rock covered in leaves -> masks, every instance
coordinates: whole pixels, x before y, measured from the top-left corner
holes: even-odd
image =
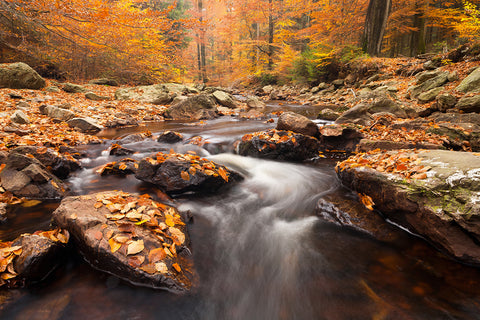
[[[13,241],[7,242],[0,242],[0,286],[6,285],[11,286],[20,285],[26,283],[39,281],[46,277],[50,272],[54,270],[61,260],[61,255],[65,247],[69,240],[69,234],[66,230],[57,229],[49,231],[40,231],[33,234],[24,234]]]
[[[110,162],[102,166],[95,171],[102,176],[111,175],[121,176],[125,176],[129,174],[135,174],[138,168],[138,164],[137,160],[129,158],[125,158],[117,161]]]
[[[153,157],[149,157],[139,161],[135,177],[140,180],[151,183],[156,185],[169,194],[177,194],[187,192],[210,193],[215,192],[226,186],[242,180],[241,175],[234,171],[199,156],[194,153],[180,154],[172,152],[168,154],[160,152]]]
[[[320,129],[320,135],[319,139],[321,144],[320,148],[322,152],[354,152],[358,144],[363,137],[363,134],[353,126],[349,125],[342,125],[334,124],[332,125],[326,125]]]
[[[5,164],[0,165],[0,186],[5,190],[10,192],[18,197],[22,197],[40,199],[62,198],[66,191],[66,187],[56,176],[49,172],[45,166],[31,154],[23,154],[11,152],[6,160]]]
[[[292,112],[285,112],[280,115],[277,123],[276,130],[282,130],[291,131],[314,137],[318,137],[319,131],[318,126],[312,121],[306,117],[302,115]]]
[[[0,87],[4,88],[21,89],[35,89],[37,90],[43,88],[46,84],[45,80],[33,69],[25,63],[20,62],[18,63],[4,64],[0,64]]]
[[[362,202],[371,209],[378,209],[391,220],[423,236],[435,245],[463,262],[480,265],[480,200],[480,156],[474,153],[437,150],[419,152],[405,151],[384,153],[379,151],[358,154],[337,165],[337,172],[343,184],[362,195]]]
[[[316,138],[291,131],[284,131],[272,129],[267,131],[248,134],[244,135],[238,146],[238,153],[241,155],[261,158],[294,161],[301,161],[317,157],[320,146],[320,142]]]
[[[184,220],[175,208],[152,200],[148,195],[141,196],[115,191],[65,198],[53,214],[53,219],[55,223],[69,231],[76,246],[88,261],[96,268],[127,280],[134,284],[180,292],[185,292],[191,289],[194,275],[191,252],[188,246],[189,240]]]

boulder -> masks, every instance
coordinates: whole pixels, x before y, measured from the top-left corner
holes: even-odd
[[[118,89],[115,93],[115,99],[120,100],[134,100],[142,102],[150,103],[158,105],[168,104],[178,95],[185,93],[193,92],[197,92],[198,90],[183,85],[170,83],[163,84],[159,84],[147,86],[143,86],[128,88],[124,88]]]
[[[388,219],[420,235],[445,252],[466,263],[480,265],[480,200],[480,157],[473,153],[438,150],[418,151],[360,154],[341,163],[337,167],[338,176],[346,186],[363,195],[363,201],[384,214]]]
[[[409,142],[405,141],[378,140],[366,139],[361,139],[358,144],[356,148],[356,152],[367,152],[372,151],[377,149],[391,151],[391,150],[410,149],[445,149],[442,143],[420,142],[413,141]]]
[[[111,86],[119,86],[119,84],[115,79],[105,78],[101,78],[97,79],[94,79],[89,81],[90,84],[102,85]]]
[[[444,112],[449,109],[454,107],[455,106],[457,102],[457,98],[454,96],[450,94],[446,93],[447,94],[441,94],[436,97],[436,107],[439,111]]]
[[[247,107],[255,109],[261,109],[265,108],[266,104],[256,96],[248,96],[246,100]]]
[[[193,264],[185,221],[175,208],[152,200],[148,197],[115,191],[65,198],[53,214],[53,220],[56,225],[68,230],[75,245],[89,263],[97,269],[119,277],[137,285],[160,289],[164,289],[178,293],[188,292],[192,287],[194,277]]]
[[[40,113],[48,116],[52,118],[61,120],[63,121],[67,121],[76,117],[75,113],[72,111],[67,109],[61,108],[54,106],[50,106],[42,105],[38,108],[40,109]]]
[[[30,121],[27,115],[25,115],[25,113],[20,110],[16,110],[10,118],[11,121],[15,123],[22,124],[29,124],[30,122]]]
[[[110,98],[106,96],[102,96],[97,94],[93,92],[86,92],[84,97],[90,100],[97,101],[101,101],[110,100]]]
[[[234,97],[230,94],[223,91],[217,90],[212,93],[212,95],[219,104],[224,106],[230,108],[234,109],[237,108],[237,104],[234,99]]]
[[[184,138],[184,136],[180,133],[172,131],[163,131],[159,136],[157,140],[157,142],[164,143],[172,144],[175,143],[182,141]]]
[[[81,85],[69,83],[64,83],[62,89],[64,91],[68,93],[83,93],[87,91],[87,89]]]
[[[67,187],[58,178],[51,173],[35,158],[15,152],[11,152],[6,161],[6,165],[0,173],[0,185],[7,191],[9,191],[16,196],[37,199],[56,199],[64,197]]]
[[[33,89],[38,90],[43,88],[46,84],[45,80],[33,69],[25,63],[18,62],[20,63],[0,64],[0,87],[4,88],[19,89]]]
[[[68,231],[55,229],[51,231],[43,232],[37,232],[34,234],[24,234],[14,240],[12,246],[20,246],[22,251],[20,255],[14,260],[14,269],[18,274],[17,278],[25,282],[37,282],[42,280],[55,270],[61,263],[63,259],[62,257],[69,239]]]
[[[465,93],[470,92],[479,92],[480,90],[480,68],[477,68],[467,76],[456,88],[457,91],[460,91]]]
[[[159,152],[152,158],[146,158],[139,161],[135,177],[140,180],[151,183],[159,187],[168,194],[178,194],[187,192],[206,193],[212,193],[231,185],[243,179],[241,175],[225,167],[193,154],[181,154],[173,153],[167,154]]]
[[[420,93],[417,98],[419,102],[424,103],[426,103],[435,100],[435,99],[444,89],[444,87],[437,87],[424,92]]]
[[[318,137],[319,130],[317,125],[312,121],[306,117],[302,115],[292,112],[284,112],[279,116],[276,128],[278,130],[292,131],[298,133],[314,137]]]
[[[340,152],[347,152],[347,153],[355,151],[357,145],[363,137],[362,133],[352,126],[344,125],[335,124],[331,125],[326,125],[320,129],[320,135],[319,139],[320,143],[320,150],[323,152],[337,153]]]
[[[291,131],[282,131],[273,129],[267,131],[248,134],[244,135],[238,146],[238,154],[245,156],[270,159],[293,161],[301,161],[313,158],[318,156],[320,146],[320,142],[316,138]]]
[[[378,99],[371,103],[367,103],[363,102],[358,104],[345,112],[334,122],[339,124],[346,123],[353,123],[363,125],[367,125],[371,123],[373,114],[385,112],[393,115],[400,118],[406,118],[410,116],[410,110],[409,110],[398,103],[386,97],[381,97],[383,98]]]
[[[109,153],[110,155],[115,156],[127,156],[135,153],[135,151],[121,146],[122,145],[117,144],[113,144],[110,148]]]
[[[73,127],[78,129],[83,132],[97,132],[103,130],[102,126],[96,123],[96,121],[90,118],[74,118],[69,120],[68,119],[67,124],[71,127]]]
[[[138,162],[134,159],[128,158],[123,158],[122,160],[110,162],[102,166],[95,171],[98,174],[102,176],[107,176],[111,175],[124,177],[131,174],[135,174],[137,170],[138,166]]]
[[[448,77],[449,73],[447,72],[438,72],[435,76],[424,81],[419,83],[418,80],[416,85],[408,89],[408,90],[413,98],[417,98],[422,92],[425,92],[442,86],[448,81]]]
[[[41,163],[48,171],[52,173],[56,176],[61,179],[65,179],[73,172],[81,168],[80,162],[69,154],[61,154],[51,148],[30,146],[21,146],[11,150],[11,153],[17,153],[22,155],[27,156],[31,155]]]
[[[437,122],[441,122],[462,123],[471,123],[475,124],[480,125],[480,114],[476,113],[443,113],[437,112],[429,116],[429,119],[435,120]]]
[[[459,100],[455,106],[457,109],[465,113],[473,112],[478,113],[480,113],[480,94],[470,97],[464,97]]]
[[[317,119],[321,119],[330,121],[334,121],[340,117],[340,113],[336,112],[329,108],[326,108],[322,110],[318,113]]]
[[[217,117],[216,110],[216,104],[213,98],[207,95],[201,94],[200,95],[192,96],[185,100],[175,105],[169,107],[164,113],[166,117],[179,120],[190,120],[211,119]]]

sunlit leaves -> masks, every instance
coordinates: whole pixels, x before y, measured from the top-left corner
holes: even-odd
[[[144,250],[144,244],[143,240],[137,240],[129,243],[127,249],[127,255],[133,255],[139,253]]]

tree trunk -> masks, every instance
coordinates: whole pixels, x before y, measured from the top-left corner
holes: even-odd
[[[392,4],[391,0],[370,0],[365,21],[364,32],[362,38],[362,47],[365,52],[372,56],[376,56],[380,54],[381,50],[382,42],[386,27],[389,14],[390,14]]]
[[[273,8],[273,0],[269,0],[269,6],[268,27],[268,49],[267,53],[268,57],[268,70],[272,70],[273,68],[273,59],[274,49],[273,45],[274,35],[274,29]]]

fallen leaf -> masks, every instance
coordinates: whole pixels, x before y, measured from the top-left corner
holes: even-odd
[[[185,234],[181,231],[178,229],[174,227],[169,227],[168,231],[169,231],[172,236],[172,238],[174,241],[176,245],[182,245],[185,241]]]
[[[226,170],[222,167],[221,166],[218,170],[218,174],[226,181],[224,182],[228,182],[228,176]]]
[[[182,179],[186,181],[189,181],[190,179],[190,175],[187,173],[189,172],[183,171],[182,170],[181,175]]]
[[[120,248],[122,245],[122,244],[116,241],[115,240],[114,238],[110,238],[108,241],[109,244],[111,248],[111,252],[114,253],[120,249]]]
[[[178,272],[181,272],[181,269],[178,263],[174,263],[173,265],[172,263],[172,267]]]
[[[148,258],[151,263],[154,263],[162,260],[166,258],[167,255],[164,249],[165,248],[155,248],[157,249],[152,249],[149,253]]]
[[[362,194],[360,193],[358,194],[361,200],[361,201],[365,207],[369,210],[373,211],[374,210],[373,207],[374,203],[371,197],[365,194]]]
[[[127,255],[133,255],[139,253],[144,250],[144,244],[143,240],[138,240],[136,241],[132,241],[129,245],[128,243],[127,251]]]
[[[161,273],[164,274],[168,273],[168,269],[167,265],[163,262],[159,262],[155,263],[155,269],[156,271]]]
[[[128,264],[133,267],[136,268],[140,267],[143,263],[145,261],[145,257],[143,256],[133,256],[128,258]]]

